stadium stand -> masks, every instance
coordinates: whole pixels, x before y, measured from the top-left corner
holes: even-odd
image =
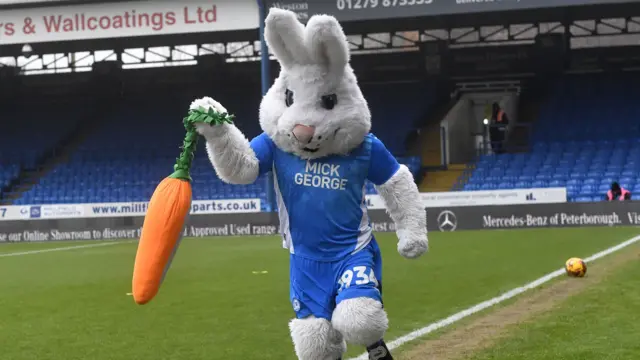
[[[185,114],[184,104],[190,104],[186,96],[182,99],[172,96],[163,97],[131,98],[122,103],[95,132],[88,136],[66,163],[62,163],[46,175],[33,187],[16,200],[15,204],[110,202],[145,201],[149,199],[155,187],[160,180],[172,172],[172,167],[178,154],[184,131],[180,120]],[[264,197],[264,185],[236,186],[223,184],[210,169],[205,153],[202,149],[198,152],[199,156],[194,162],[194,199],[211,199],[249,197]]]
[[[21,171],[31,171],[37,169],[39,160],[53,152],[62,140],[69,136],[83,118],[84,111],[78,102],[70,103],[50,99],[46,100],[40,100],[35,104],[29,101],[15,103],[8,106],[3,106],[0,118],[5,119],[11,119],[9,123],[5,124],[0,132],[0,193],[18,179]]]
[[[15,163],[8,163],[10,162],[4,163],[4,161],[0,167],[0,198],[2,197],[3,189],[8,188],[13,181],[18,178],[20,171],[20,165]]]
[[[372,132],[381,139],[392,153],[401,156],[406,155],[407,148],[406,139],[408,133],[412,131],[418,121],[422,120],[433,106],[435,97],[434,89],[430,84],[422,82],[407,82],[405,83],[390,84],[384,83],[362,85],[362,90],[368,102],[372,115]]]
[[[612,75],[567,76],[559,80],[553,87],[549,101],[542,107],[532,138],[533,150],[529,153],[522,153],[482,156],[478,160],[468,182],[464,186],[464,190],[480,190],[526,188],[566,187],[569,200],[583,202],[603,200],[606,192],[614,180],[633,192],[640,192],[640,106],[637,102],[639,91],[635,85],[640,77],[637,73]]]
[[[191,100],[201,95],[172,93],[154,96],[127,96],[95,130],[85,138],[67,161],[59,164],[12,203],[17,204],[90,203],[147,201],[160,180],[171,173],[184,133],[180,119],[186,115],[186,109]],[[376,134],[387,143],[391,151],[403,154],[406,148],[405,138],[416,120],[428,110],[430,94],[421,84],[411,84],[407,92],[407,84],[398,84],[396,92],[387,85],[372,85],[364,90],[370,98],[375,124],[380,124],[376,129]],[[192,171],[194,200],[218,199],[261,198],[264,211],[272,210],[269,194],[272,187],[270,173],[251,185],[230,185],[221,181],[212,170],[201,140]],[[257,121],[260,97],[258,90],[255,96],[247,96],[246,89],[241,95],[227,89],[218,98],[236,117],[236,122],[250,139],[262,132]],[[418,174],[420,167],[420,159],[415,157],[399,157],[399,161],[406,164],[414,174]],[[375,193],[374,185],[368,184],[367,193]],[[52,125],[52,131],[63,131]],[[79,118],[67,114],[66,119]],[[39,132],[46,135],[52,132]]]

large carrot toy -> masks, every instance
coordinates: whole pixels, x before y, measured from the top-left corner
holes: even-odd
[[[163,180],[154,191],[148,206],[135,259],[132,286],[133,300],[139,305],[145,304],[152,300],[158,292],[180,243],[185,223],[190,213],[192,193],[190,170],[194,156],[199,136],[195,128],[195,123],[205,123],[211,125],[219,125],[225,123],[232,123],[233,116],[226,113],[220,113],[212,108],[207,109],[201,107],[190,110],[188,116],[183,121],[186,131],[181,153],[174,167],[174,172]]]

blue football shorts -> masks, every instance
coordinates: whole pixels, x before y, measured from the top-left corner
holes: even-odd
[[[311,260],[290,254],[290,299],[297,318],[305,318],[312,315],[318,318],[324,318],[330,321],[334,309],[343,300],[361,297],[371,298],[382,302],[381,286],[382,272],[382,260],[380,250],[374,237],[367,246],[356,253],[344,259],[331,262]]]

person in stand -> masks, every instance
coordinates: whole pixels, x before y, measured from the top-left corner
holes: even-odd
[[[490,138],[492,149],[494,154],[499,154],[504,153],[504,144],[506,137],[507,128],[509,120],[505,112],[501,108],[497,102],[492,103],[492,111],[490,127]]]
[[[606,196],[606,200],[609,201],[621,201],[630,200],[631,198],[631,192],[624,188],[620,186],[618,182],[613,182],[610,189],[607,193]]]

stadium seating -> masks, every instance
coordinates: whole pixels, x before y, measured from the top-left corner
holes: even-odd
[[[569,76],[560,80],[556,86],[549,102],[543,106],[533,137],[533,148],[532,153],[492,155],[481,157],[475,165],[475,169],[463,190],[477,190],[552,187],[567,187],[569,201],[598,201],[603,199],[612,182],[616,181],[633,192],[640,193],[640,105],[636,100],[640,92],[634,85],[638,78],[638,74],[589,76]]]
[[[382,140],[392,153],[401,156],[405,155],[406,150],[406,138],[416,122],[422,120],[434,103],[434,89],[427,84],[415,82],[415,83],[381,84],[371,84],[363,85],[362,90],[368,102],[372,115],[372,133]]]
[[[68,136],[82,119],[83,110],[79,103],[72,104],[47,101],[35,104],[31,103],[16,104],[10,109],[4,109],[0,116],[4,120],[0,134],[0,165],[16,164],[27,169],[34,169],[39,159],[47,152],[55,148],[64,137]]]
[[[20,168],[19,164],[11,163],[10,164],[2,165],[0,167],[0,199],[2,196],[2,190],[7,187],[18,177],[20,172]]]
[[[122,202],[148,200],[159,181],[171,173],[176,158],[179,154],[184,132],[180,119],[185,116],[185,110],[180,101],[168,99],[155,99],[145,102],[127,102],[105,121],[100,128],[83,142],[67,163],[61,164],[41,179],[39,183],[16,200],[16,204],[51,203]],[[208,161],[204,147],[204,142],[200,142],[193,168],[194,188],[194,199],[213,199],[247,197],[266,199],[266,188],[260,181],[257,185],[235,186],[224,184],[216,177]]]
[[[82,119],[83,109],[77,104],[62,103],[52,100],[41,100],[37,104],[29,103],[15,103],[10,106],[4,106],[0,115],[2,121],[0,135],[0,192],[18,178],[21,170],[33,170],[37,168],[39,160],[46,154],[51,152],[59,145],[60,141],[70,134]]]
[[[159,181],[172,172],[172,167],[179,153],[184,131],[181,121],[193,96],[172,96],[141,99],[129,99],[119,107],[100,125],[96,131],[88,136],[66,163],[60,164],[13,203],[17,204],[82,203],[144,201],[148,200]],[[194,200],[215,199],[258,198],[262,199],[263,211],[272,209],[269,195],[272,184],[271,175],[267,174],[252,185],[229,185],[218,179],[210,164],[201,140],[192,169]],[[383,99],[383,87],[378,86],[370,91],[374,100],[371,104],[390,104],[388,109],[373,110],[376,123],[388,123],[379,127],[378,136],[391,144],[390,149],[402,149],[406,135],[413,123],[405,112],[412,117],[419,116],[419,110],[410,111],[410,100],[415,96],[416,89],[401,103],[402,96],[393,96]],[[250,139],[261,132],[257,119],[260,96],[233,96],[228,93],[219,98],[236,117],[236,123]],[[416,158],[400,158],[416,175],[420,169],[420,160]],[[375,189],[370,183],[367,187],[368,193],[374,193]],[[416,103],[423,107],[426,101]],[[395,136],[404,131],[404,135]]]

